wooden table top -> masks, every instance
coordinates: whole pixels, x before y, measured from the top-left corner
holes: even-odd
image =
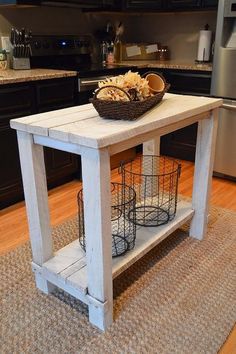
[[[171,124],[177,123],[192,117],[212,110],[221,106],[223,102],[222,99],[195,96],[179,95],[166,93],[162,101],[155,107],[136,120],[134,121],[114,120],[104,119],[99,116],[92,104],[87,104],[29,116],[11,120],[10,124],[13,129],[29,132],[29,133],[48,137],[64,142],[74,143],[80,145],[95,148],[101,148],[116,144],[139,135],[144,134],[156,129],[162,128]]]

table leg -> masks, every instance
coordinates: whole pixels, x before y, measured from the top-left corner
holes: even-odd
[[[45,262],[51,258],[53,254],[49,212],[48,203],[48,199],[46,179],[44,159],[43,150],[42,146],[34,144],[32,135],[25,132],[18,131],[17,133],[21,167],[24,188],[24,192],[27,212],[29,228],[33,259],[33,262],[40,266]],[[36,273],[35,278],[37,287],[47,294],[53,290],[54,286],[46,280],[42,278],[41,274]]]
[[[195,163],[194,180],[192,200],[192,205],[195,212],[190,227],[190,236],[200,240],[203,238],[206,232],[208,216],[211,187],[215,149],[216,137],[218,121],[218,109],[213,110],[210,118],[199,121],[198,128],[196,152]]]
[[[150,178],[145,178],[142,182],[141,196],[144,198],[144,194],[147,196],[151,197],[157,194],[158,190],[158,178],[154,179]],[[143,144],[143,155],[154,155],[159,156],[160,154],[160,136],[157,137],[144,143]],[[153,165],[151,164],[145,164],[143,160],[142,172],[145,176],[149,175],[157,175],[159,171],[159,165],[154,163]]]
[[[151,140],[144,143],[143,144],[143,155],[160,155],[160,137],[156,137],[156,138]]]
[[[107,149],[96,150],[87,148],[82,155],[82,173],[83,183],[84,205],[85,224],[86,246],[86,252],[88,279],[88,290],[90,302],[89,303],[89,321],[104,331],[112,323],[113,313],[113,300],[112,277],[112,242],[111,233],[110,174],[110,157]]]

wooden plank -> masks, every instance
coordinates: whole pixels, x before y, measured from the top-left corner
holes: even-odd
[[[75,240],[65,247],[61,249],[57,252],[55,254],[52,258],[43,264],[43,268],[47,268],[50,272],[57,274],[61,273],[70,266],[72,265],[81,259],[84,258],[85,254],[80,245],[78,240]]]
[[[184,201],[179,201],[178,207],[176,215],[174,219],[170,222],[168,224],[157,227],[142,227],[138,228],[136,241],[134,249],[128,252],[124,256],[113,259],[113,279],[119,275],[128,268],[134,263],[141,258],[154,247],[176,230],[182,225],[192,218],[194,211],[191,206],[191,204]]]
[[[54,148],[58,150],[64,151],[81,155],[83,151],[83,146],[82,146],[75,144],[64,142],[48,137],[49,136],[34,135],[33,138],[35,144],[43,145],[44,146]]]
[[[190,230],[190,236],[201,240],[204,236],[206,232],[208,217],[209,205],[209,201],[211,190],[214,157],[215,155],[215,149],[218,119],[218,109],[215,109],[212,113],[211,118],[202,120],[198,126],[197,143],[196,150],[193,191],[192,200],[192,204],[195,214],[192,220]]]
[[[181,121],[195,115],[203,113],[219,106],[222,104],[222,100],[203,97],[174,95],[172,94],[166,94],[162,102],[157,106],[135,121],[115,121],[98,117],[77,123],[66,124],[59,127],[50,129],[49,134],[53,138],[80,144],[95,148],[100,148],[119,143],[137,136]]]
[[[79,112],[72,113],[58,117],[57,116],[50,119],[45,119],[38,122],[27,125],[27,130],[29,133],[47,136],[50,134],[48,132],[49,128],[56,128],[61,126],[62,125],[80,122],[85,120],[94,118],[98,116],[97,112],[96,111],[93,107],[89,107],[91,108],[86,110]],[[82,107],[84,106],[79,106]]]
[[[89,318],[91,323],[104,330],[112,323],[113,311],[112,271],[112,256],[111,251],[112,247],[111,232],[111,206],[110,175],[110,157],[107,149],[96,150],[92,149],[87,149],[82,156],[82,169],[83,187],[84,209],[84,218],[86,241],[86,254],[88,277],[88,291],[89,295],[102,303],[107,303],[106,309],[101,309],[92,303],[89,306]],[[70,279],[74,279],[74,275]]]
[[[175,218],[170,222],[168,224],[157,227],[139,227],[137,231],[137,235],[135,247],[132,251],[130,251],[123,256],[112,259],[112,275],[114,279],[116,277],[138,260],[182,225],[192,218],[194,211],[191,206],[191,203],[183,201],[179,201]],[[49,262],[44,263],[41,271],[44,276],[46,276],[45,271],[53,274],[59,278],[61,283],[67,283],[74,286],[76,289],[80,289],[86,294],[88,286],[87,266],[85,266],[86,262],[86,258],[81,256],[78,249],[79,245],[79,241],[77,240],[58,251],[59,257],[58,255],[53,258],[53,264]],[[61,258],[70,254],[75,254],[71,259],[70,265],[67,264],[67,269],[61,264]],[[58,261],[58,265],[54,264]],[[76,249],[77,250],[77,256],[76,257]]]
[[[109,149],[110,155],[116,154],[133,146],[136,146],[151,140],[156,136],[162,136],[166,134],[170,133],[176,130],[180,129],[197,122],[202,119],[205,119],[210,117],[210,111],[209,111],[199,114],[193,116],[169,125],[158,128],[143,134],[142,133],[131,138],[127,140],[122,141],[122,145],[121,143],[116,143],[112,145],[109,146]]]
[[[28,125],[38,124],[39,125],[40,123],[45,121],[52,122],[53,126],[55,126],[55,119],[59,119],[59,118],[63,119],[63,117],[66,117],[69,115],[77,114],[81,114],[82,112],[86,113],[88,111],[95,111],[92,104],[85,104],[85,105],[69,107],[70,108],[65,108],[48,112],[47,112],[31,115],[24,117],[20,118],[12,119],[10,123],[11,127],[18,130],[28,131]],[[67,122],[65,118],[64,124]]]
[[[88,292],[88,273],[87,266],[84,265],[84,266],[79,269],[79,271],[74,272],[71,276],[67,277],[66,282],[67,284],[77,288],[79,288],[86,293]],[[91,312],[91,307],[90,310]]]
[[[67,282],[71,276],[75,273],[79,271],[85,266],[86,266],[86,258],[84,253],[84,256],[76,262],[62,271],[61,273],[60,271],[60,276],[66,280]],[[87,284],[87,279],[86,282]]]
[[[48,270],[45,267],[44,269],[36,264],[35,265],[32,261],[32,268],[36,276],[38,274],[42,274],[45,280],[65,291],[86,304],[88,304],[87,295],[87,286],[83,288],[81,286],[75,287],[77,286],[72,286],[66,282],[65,282],[63,278],[58,276],[58,274],[53,273]]]
[[[51,258],[53,253],[49,213],[46,177],[44,161],[43,147],[34,144],[32,135],[24,132],[18,131],[17,134],[21,166],[27,212],[30,233],[30,237],[33,257],[33,262],[41,266],[43,263]],[[40,274],[36,274],[36,283],[38,288],[47,293],[53,290],[53,287],[46,280],[42,278]]]

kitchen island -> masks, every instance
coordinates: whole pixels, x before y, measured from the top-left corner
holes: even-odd
[[[201,97],[166,94],[160,104],[135,121],[121,121],[105,120],[100,117],[91,104],[11,120],[11,127],[17,130],[19,148],[26,203],[33,257],[32,265],[37,287],[46,293],[52,292],[55,285],[89,305],[89,321],[103,331],[112,323],[113,301],[112,279],[117,276],[180,226],[191,220],[189,235],[200,240],[204,237],[207,227],[208,209],[217,126],[217,114],[223,100]],[[144,153],[156,153],[158,137],[196,122],[199,123],[198,132],[193,193],[191,203],[179,202],[176,217],[163,227],[139,229],[135,248],[127,254],[112,261],[111,242],[110,174],[110,156],[138,144],[144,144]],[[55,253],[53,252],[43,154],[43,146],[51,147],[81,155],[82,160],[86,245],[87,252],[85,256],[77,240]]]

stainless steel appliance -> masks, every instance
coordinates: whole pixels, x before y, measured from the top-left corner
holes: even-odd
[[[236,180],[236,68],[236,0],[219,0],[216,34],[215,45],[211,90],[211,95],[218,97],[222,97],[224,99],[224,103],[220,111],[219,123],[214,166],[214,174],[221,177],[227,177]]]
[[[32,56],[31,59],[31,67],[51,68],[77,71],[78,75],[77,98],[77,104],[81,104],[88,103],[94,92],[98,85],[98,82],[107,77],[125,73],[129,70],[136,69],[136,67],[121,67],[117,65],[103,65],[99,57],[96,63],[92,60],[93,46],[91,37],[87,35],[74,36],[70,35],[34,35],[31,39]]]

